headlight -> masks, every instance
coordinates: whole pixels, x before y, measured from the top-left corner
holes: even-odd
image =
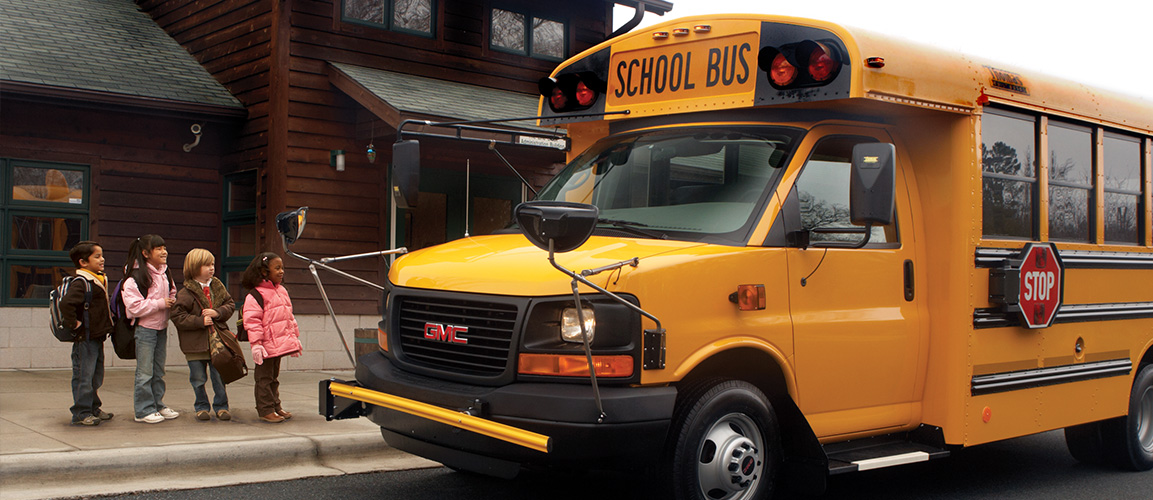
[[[581,328],[577,320],[577,309],[573,307],[563,309],[560,330],[562,341],[579,343],[584,341],[582,335]],[[596,323],[593,309],[591,304],[581,308],[584,324],[587,332],[589,344],[593,341]]]

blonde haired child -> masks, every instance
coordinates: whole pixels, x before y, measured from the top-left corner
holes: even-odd
[[[227,321],[235,311],[235,302],[224,285],[215,275],[215,259],[211,252],[202,248],[193,248],[184,260],[184,286],[177,291],[175,304],[172,309],[172,320],[178,334],[181,350],[185,355],[189,368],[189,380],[195,395],[194,408],[196,420],[209,421],[213,412],[219,420],[226,421],[231,419],[225,384],[216,368],[211,364],[210,342],[220,331],[228,330]],[[214,397],[210,405],[205,387],[207,380],[211,380]]]

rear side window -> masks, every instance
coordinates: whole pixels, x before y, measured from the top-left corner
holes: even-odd
[[[1034,237],[1034,225],[1037,176],[1035,145],[1035,133],[1036,119],[1030,116],[991,109],[986,109],[981,122],[982,135],[983,203],[983,232],[984,236],[1030,239]]]

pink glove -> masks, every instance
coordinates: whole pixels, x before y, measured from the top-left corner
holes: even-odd
[[[253,359],[255,364],[258,365],[262,364],[263,361],[267,354],[266,350],[260,345],[252,345],[251,348]]]

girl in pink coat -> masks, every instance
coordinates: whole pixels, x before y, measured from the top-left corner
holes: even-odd
[[[282,259],[276,253],[264,252],[256,257],[244,272],[241,285],[262,295],[263,307],[246,295],[242,310],[243,325],[248,334],[255,366],[254,375],[254,393],[258,414],[263,421],[270,423],[279,423],[291,418],[292,414],[282,408],[278,390],[279,385],[278,378],[281,360],[286,355],[299,356],[303,348],[299,340],[299,327],[294,317],[290,297],[282,284],[285,272]]]

